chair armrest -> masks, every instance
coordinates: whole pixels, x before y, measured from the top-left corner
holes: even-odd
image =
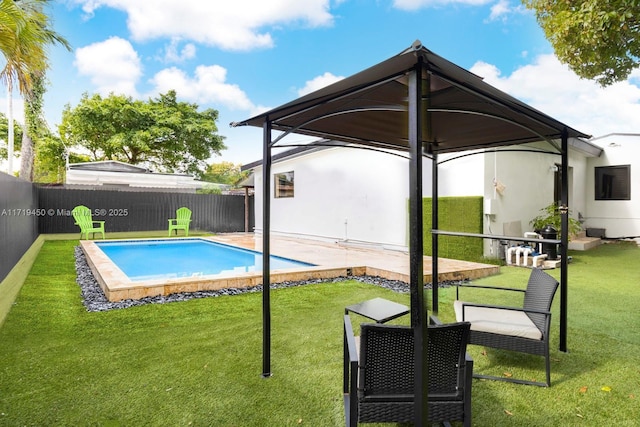
[[[480,285],[470,284],[456,283],[456,299],[459,299],[459,288],[462,287],[474,288],[494,290],[499,290],[517,292],[521,292],[523,293],[527,290],[523,289],[511,288],[491,286],[489,285]]]
[[[104,221],[97,221],[95,220],[91,222],[94,224],[103,224],[106,222]]]
[[[433,315],[429,315],[429,325],[442,325],[443,323],[437,316]]]
[[[351,321],[349,315],[344,315],[344,321],[345,343],[345,349],[349,357],[349,362],[358,362],[358,351],[357,351],[355,338],[352,327]]]
[[[345,409],[345,417],[348,426],[356,426],[358,417],[357,383],[358,381],[358,351],[349,314],[344,314],[344,379],[343,388]]]

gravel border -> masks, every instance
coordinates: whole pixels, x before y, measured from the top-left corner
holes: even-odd
[[[77,277],[76,281],[81,289],[83,304],[89,312],[99,312],[126,308],[148,304],[162,304],[171,302],[186,301],[191,299],[235,295],[246,293],[262,292],[262,285],[244,288],[229,288],[213,291],[203,291],[183,293],[177,293],[164,296],[147,297],[137,300],[132,299],[113,302],[108,301],[104,293],[97,282],[88,264],[84,253],[78,245],[75,251]],[[344,276],[330,279],[315,279],[303,281],[287,281],[275,284],[271,284],[270,289],[278,289],[301,286],[310,284],[333,283],[348,280],[355,280],[365,283],[382,287],[400,293],[409,293],[409,286],[406,282],[390,280],[375,276]],[[456,282],[441,282],[438,286],[443,287],[450,286]],[[425,289],[431,289],[431,283],[425,284]]]

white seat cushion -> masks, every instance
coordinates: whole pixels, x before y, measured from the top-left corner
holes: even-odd
[[[464,309],[464,321],[471,322],[471,330],[539,340],[542,339],[542,333],[525,313],[521,311],[507,310],[481,307],[467,306]],[[454,309],[457,321],[463,321],[463,305],[465,302],[456,300],[454,303]]]

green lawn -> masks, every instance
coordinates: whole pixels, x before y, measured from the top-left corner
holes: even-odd
[[[262,330],[261,293],[213,298],[95,313],[85,312],[75,280],[73,249],[77,241],[46,241],[19,296],[0,330],[0,426],[79,426],[339,426],[344,424],[342,401],[342,315],[344,306],[378,296],[408,304],[409,296],[353,281],[300,287],[272,291],[272,378],[262,379]],[[568,354],[557,351],[559,293],[553,306],[552,388],[473,380],[473,424],[480,426],[554,426],[637,425],[640,391],[640,319],[636,305],[640,295],[640,249],[630,244],[609,244],[587,252],[575,252],[569,270]],[[544,374],[542,358],[470,347],[477,370],[540,379]],[[529,272],[525,269],[503,267],[501,274],[481,282],[524,287]],[[440,319],[451,322],[454,289],[442,289]],[[466,289],[465,298],[486,299],[479,291]]]

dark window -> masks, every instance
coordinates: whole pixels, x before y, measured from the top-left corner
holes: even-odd
[[[595,200],[630,200],[630,165],[623,165],[619,166],[595,167]]]
[[[284,173],[274,174],[274,192],[275,198],[294,197],[294,171]]]

